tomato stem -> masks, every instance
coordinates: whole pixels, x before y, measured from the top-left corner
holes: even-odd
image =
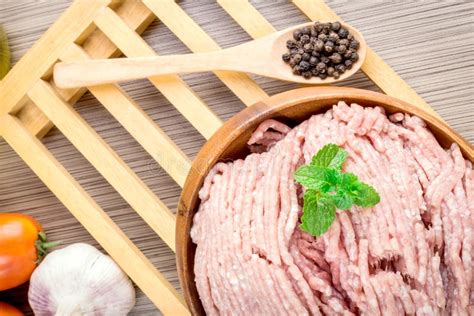
[[[52,242],[48,242],[46,234],[42,231],[38,233],[38,240],[36,240],[35,244],[37,251],[38,261],[37,259],[38,264],[46,254],[49,248],[51,248],[57,246],[61,243],[60,241]]]

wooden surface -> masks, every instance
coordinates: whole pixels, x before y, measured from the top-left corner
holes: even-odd
[[[328,3],[342,18],[360,30],[373,50],[383,58],[456,130],[472,143],[474,139],[474,125],[472,99],[474,95],[473,23],[474,5],[470,2],[377,3],[368,5],[365,1],[339,1]],[[216,2],[202,1],[181,1],[179,6],[167,3],[151,8],[162,21],[156,21],[145,33],[145,41],[160,54],[184,53],[191,52],[167,28],[171,28],[192,51],[203,51],[232,46],[250,40],[248,34],[234,22]],[[65,136],[54,129],[44,139],[43,143],[131,239],[174,285],[178,286],[173,253],[145,223],[68,141]],[[2,139],[0,143],[0,211],[24,211],[41,220],[52,239],[61,239],[66,244],[83,241],[96,245],[92,238]],[[86,94],[75,108],[170,209],[175,210],[180,188],[155,161],[127,132],[95,99],[91,94]],[[294,85],[260,78],[256,78],[262,89],[249,81],[247,76],[218,71],[221,81],[212,74],[188,75],[182,78],[210,107],[223,120],[265,95],[286,90]],[[184,98],[180,110],[193,119],[191,125],[164,97],[166,91],[158,92],[148,81],[143,80],[121,85],[183,151],[192,159],[205,140],[193,127],[209,130],[199,124],[199,111],[186,111]],[[0,19],[9,37],[15,63],[70,3],[62,1],[41,2],[21,1],[0,1]],[[259,1],[252,4],[279,30],[308,20],[291,2]],[[185,11],[210,35],[189,36],[189,30],[176,23],[182,20]],[[138,293],[137,305],[134,310],[135,315],[157,315],[155,306],[142,293]],[[25,306],[24,292],[20,290],[0,294],[0,298]],[[374,90],[375,86],[360,74],[343,84]],[[189,167],[182,162],[167,158],[165,165],[177,169]],[[255,38],[272,29],[268,25],[259,31],[249,24],[248,29]],[[228,90],[246,89],[247,93],[236,96]],[[199,106],[200,99],[192,95],[190,106]],[[166,84],[155,79],[152,83],[169,89]],[[164,16],[163,12],[172,13],[175,19]],[[135,51],[129,54],[143,54]]]
[[[298,123],[317,113],[322,113],[342,99],[349,104],[354,102],[361,105],[373,107],[378,106],[384,108],[387,114],[402,112],[417,116],[423,119],[441,144],[448,148],[454,143],[458,144],[467,160],[474,162],[474,149],[467,141],[463,139],[444,122],[436,116],[418,107],[383,94],[367,90],[341,87],[309,87],[289,91],[276,95],[240,112],[225,123],[203,147],[195,159],[188,177],[184,186],[178,207],[177,222],[176,245],[177,268],[186,301],[193,315],[204,315],[204,310],[196,287],[194,269],[194,261],[196,246],[192,241],[190,235],[194,217],[199,207],[199,192],[209,171],[217,162],[241,159],[250,153],[247,143],[253,131],[265,120],[274,119],[290,122]]]

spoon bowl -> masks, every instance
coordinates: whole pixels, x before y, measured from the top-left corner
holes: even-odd
[[[209,71],[232,71],[243,72],[291,82],[317,85],[334,83],[346,79],[357,71],[363,63],[366,55],[366,43],[361,33],[348,24],[341,22],[342,27],[347,29],[360,44],[357,51],[359,58],[353,65],[336,79],[332,77],[325,78],[313,77],[309,79],[293,74],[291,67],[282,60],[282,55],[287,52],[286,41],[293,38],[293,32],[297,29],[312,25],[313,21],[308,23],[300,24],[255,40],[236,46],[222,50],[203,53],[191,54],[109,59],[66,62],[57,63],[54,68],[54,79],[57,86],[61,88],[73,88],[140,79],[162,75],[167,75],[179,73],[189,73]]]
[[[334,83],[348,78],[360,69],[366,57],[366,43],[361,33],[356,29],[348,24],[341,22],[341,26],[349,31],[360,44],[357,51],[359,58],[352,66],[352,68],[347,70],[336,79],[332,77],[328,77],[324,79],[317,77],[312,77],[308,80],[301,76],[293,74],[290,66],[282,60],[282,55],[287,52],[286,41],[293,38],[293,32],[296,30],[304,27],[313,25],[313,22],[311,22],[291,27],[279,32],[275,33],[276,37],[273,42],[272,48],[272,67],[274,67],[273,73],[274,71],[275,73],[273,77],[270,72],[266,76],[271,78],[294,82],[305,84],[321,85]]]

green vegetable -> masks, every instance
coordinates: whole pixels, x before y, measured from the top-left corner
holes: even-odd
[[[321,194],[318,191],[309,189],[305,192],[304,199],[304,207],[303,214],[301,218],[302,223],[300,228],[314,236],[319,236],[325,233],[331,225],[335,218],[335,205],[330,196],[326,194]]]
[[[0,27],[0,80],[4,77],[9,70],[10,68],[10,55],[8,43],[6,35],[1,26]]]
[[[360,181],[357,176],[351,173],[342,173],[342,167],[348,156],[345,150],[334,144],[329,144],[322,147],[313,158],[311,164],[301,166],[294,174],[295,180],[301,184],[307,189],[304,195],[303,213],[300,228],[314,236],[319,236],[323,234],[328,230],[335,218],[336,214],[336,208],[343,210],[348,210],[354,205],[360,206],[365,208],[373,206],[380,202],[380,196],[374,188],[367,184]]]
[[[312,160],[311,165],[336,169],[340,171],[344,162],[345,162],[348,156],[347,152],[338,146],[334,144],[327,144],[314,156]]]

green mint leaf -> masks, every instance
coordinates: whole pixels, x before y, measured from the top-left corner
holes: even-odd
[[[311,164],[312,165],[329,168],[332,168],[338,170],[342,170],[342,165],[346,160],[348,156],[347,152],[345,150],[334,144],[327,144],[321,148],[313,158]]]
[[[371,207],[375,205],[380,202],[380,197],[374,188],[367,184],[360,181],[357,176],[351,173],[344,173],[341,177],[341,183],[338,189],[343,192],[351,198],[354,204],[363,207]],[[342,208],[337,207],[341,210]]]
[[[304,186],[309,189],[320,189],[324,182],[324,178],[323,173],[325,169],[319,167],[307,165],[303,165],[295,171],[294,175],[294,179],[298,182]]]
[[[340,173],[334,169],[330,169],[312,165],[304,165],[294,172],[294,179],[308,189],[319,190],[323,192],[327,192],[334,191],[336,187],[340,182]]]
[[[315,190],[307,190],[304,195],[303,214],[301,218],[301,223],[300,228],[304,231],[314,236],[319,236],[323,234],[328,230],[335,218],[336,214],[336,210],[335,205],[330,196],[324,194],[320,194]]]
[[[341,210],[347,210],[351,208],[353,204],[353,200],[350,194],[349,194],[343,190],[338,190],[336,194],[331,196],[337,208]]]
[[[360,195],[360,189],[361,191],[360,184],[363,182],[360,182],[357,176],[351,173],[345,173],[341,175],[341,180],[340,185],[338,189],[353,197]]]
[[[362,182],[358,182],[356,188],[351,192],[353,195],[354,204],[365,208],[369,207],[373,207],[375,205],[380,202],[380,197],[376,190],[371,186],[367,184]]]
[[[359,182],[359,180],[357,176],[352,173],[348,172],[341,174],[341,187],[347,190],[350,190],[351,186]]]

